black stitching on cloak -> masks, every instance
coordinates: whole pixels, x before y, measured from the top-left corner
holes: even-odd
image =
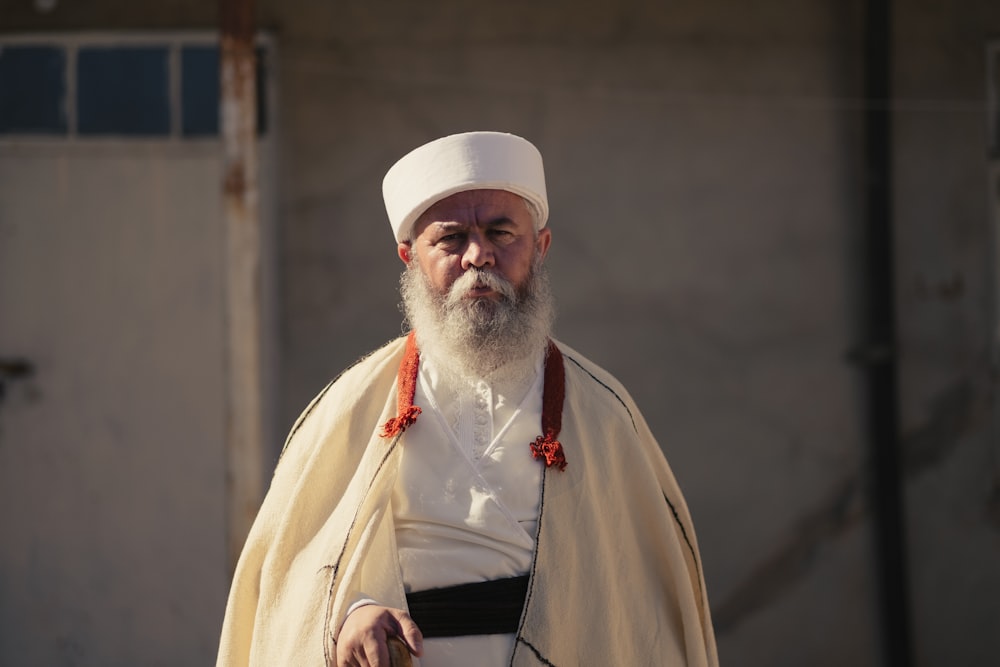
[[[337,578],[342,560],[346,551],[346,547],[355,528],[360,510],[380,473],[389,457],[395,449],[400,439],[402,434],[398,434],[377,467],[358,505],[356,513],[349,527],[340,552],[334,564],[325,566],[321,569],[332,569],[333,571],[328,591],[327,607],[324,622],[323,637],[331,636],[329,625],[332,613],[333,595],[333,590],[337,582]],[[329,654],[327,642],[325,640],[323,644],[324,656],[327,664],[331,664],[331,659]],[[337,641],[333,640],[335,646]]]
[[[625,402],[612,388],[600,380],[580,364],[577,360],[570,356],[564,354],[564,357],[567,358],[595,381],[609,391],[621,404],[629,416],[633,426],[634,431],[637,433],[637,429],[633,415]]]
[[[536,647],[526,640],[521,637],[518,637],[517,640],[529,648],[540,662],[550,667],[555,667],[554,663],[551,662],[544,657]]]
[[[663,496],[670,509],[686,543],[692,555],[696,568],[699,592],[699,596],[703,597],[701,578],[701,565],[694,548],[689,538],[686,530],[675,507],[664,492]]]

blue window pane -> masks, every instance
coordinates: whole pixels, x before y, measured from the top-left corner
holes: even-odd
[[[53,134],[65,134],[67,130],[67,121],[64,102],[66,57],[62,48],[45,46],[0,46],[0,133]]]
[[[182,135],[186,137],[207,136],[216,136],[219,131],[219,103],[221,94],[219,72],[219,52],[215,46],[186,46],[181,51],[181,81]],[[259,47],[256,51],[257,122],[258,135],[263,135],[267,131],[266,98],[266,50]]]
[[[183,136],[210,136],[217,135],[219,130],[219,106],[220,90],[219,57],[218,48],[211,46],[191,46],[182,48],[181,58],[182,74],[181,82],[182,132]]]
[[[132,135],[165,136],[170,134],[170,115],[168,81],[168,53],[166,47],[123,47],[107,48],[89,47],[80,49],[78,56],[77,98],[78,132],[82,135]]]

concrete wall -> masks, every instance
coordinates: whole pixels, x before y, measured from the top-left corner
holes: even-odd
[[[434,136],[471,129],[502,129],[533,139],[547,160],[554,238],[550,267],[559,303],[558,336],[616,374],[630,389],[672,462],[695,517],[724,665],[880,665],[881,659],[861,376],[846,360],[860,333],[862,213],[862,2],[768,0],[748,6],[735,0],[652,2],[316,2],[260,2],[259,21],[278,38],[282,345],[282,420],[288,425],[310,397],[352,360],[401,331],[395,286],[400,269],[380,199],[380,178],[398,155]],[[896,230],[908,546],[917,666],[993,664],[1000,650],[994,635],[1000,616],[998,455],[989,361],[996,300],[991,187],[987,178],[984,49],[988,37],[1000,33],[1000,12],[993,1],[894,3]],[[101,3],[107,14],[69,5],[32,16],[0,0],[0,14],[18,17],[20,29],[208,27],[215,16],[203,3]]]
[[[965,2],[957,12],[949,2],[919,2],[897,19],[895,49],[896,211],[901,369],[908,537],[914,617],[914,636],[919,665],[994,664],[1000,659],[1000,514],[1000,439],[996,393],[997,298],[996,209],[1000,196],[996,175],[989,177],[988,126],[983,100],[987,82],[985,46],[1000,39],[1000,4]]]

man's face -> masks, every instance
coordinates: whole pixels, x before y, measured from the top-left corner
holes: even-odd
[[[471,190],[452,195],[438,202],[421,215],[414,226],[412,243],[399,243],[398,255],[407,265],[415,254],[419,266],[433,289],[444,295],[456,280],[473,267],[494,273],[510,282],[518,289],[522,288],[530,276],[537,252],[539,260],[545,256],[552,238],[548,228],[536,232],[533,218],[524,200],[518,195],[502,190]],[[485,298],[496,299],[500,296],[491,288],[476,282],[466,294],[466,298]]]

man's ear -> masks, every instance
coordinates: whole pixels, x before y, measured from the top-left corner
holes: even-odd
[[[536,241],[538,254],[543,260],[549,249],[551,242],[551,233],[550,228],[546,227],[539,231]]]
[[[412,246],[410,242],[399,242],[397,246],[397,252],[400,259],[403,263],[408,265],[411,259]]]

